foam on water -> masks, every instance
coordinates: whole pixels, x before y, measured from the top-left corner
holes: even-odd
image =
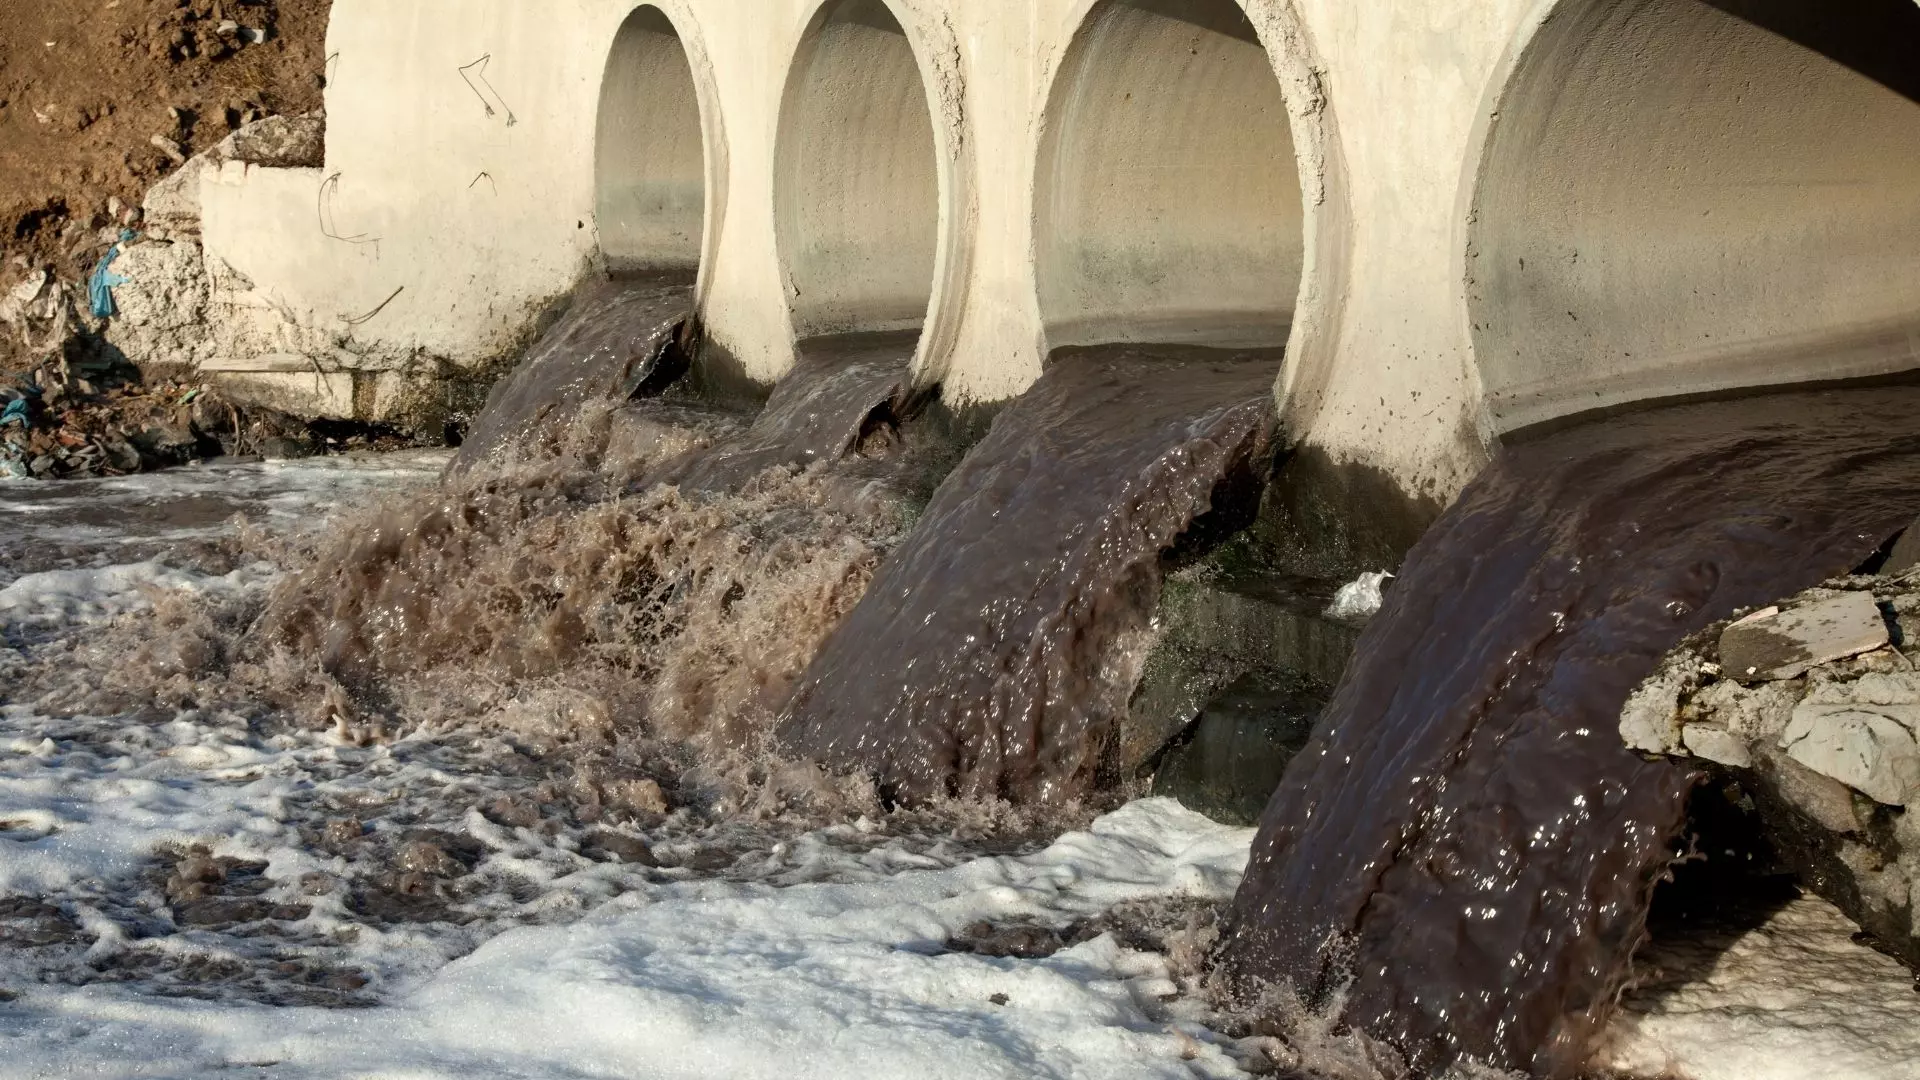
[[[257,525],[278,530],[295,530],[334,510],[382,492],[391,492],[431,480],[450,459],[445,451],[411,451],[391,454],[324,457],[290,461],[213,462],[137,476],[69,481],[0,483],[0,586],[26,573],[60,569],[88,569],[148,561],[161,553],[177,558],[195,546],[216,542],[231,534],[231,518],[242,513]]]

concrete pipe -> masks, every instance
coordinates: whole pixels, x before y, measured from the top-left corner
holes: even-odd
[[[650,5],[637,8],[620,27],[609,55],[599,103],[594,164],[600,247],[610,266],[619,269],[691,269],[700,265],[707,197],[707,164],[700,103],[688,55],[672,22],[662,10]]]
[[[797,338],[834,333],[915,329],[925,321],[933,292],[939,236],[940,190],[933,122],[919,65],[902,25],[883,0],[834,0],[823,7],[805,33],[787,83],[775,151],[775,233]]]
[[[1284,346],[1300,288],[1305,243],[1301,189],[1288,110],[1271,61],[1248,17],[1233,0],[1108,0],[1094,7],[1071,46],[1052,89],[1038,164],[1035,235],[1041,312],[1050,346],[1142,340]]]
[[[1912,0],[1567,0],[1553,10],[1518,56],[1491,117],[1469,226],[1469,304],[1477,355],[1495,429],[1504,431],[1578,412],[1643,399],[1888,373],[1920,367],[1920,7]]]

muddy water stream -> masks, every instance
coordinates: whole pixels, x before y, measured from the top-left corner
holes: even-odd
[[[690,317],[694,277],[682,271],[596,282],[582,288],[559,320],[529,350],[512,372],[496,384],[483,411],[474,421],[451,468],[454,473],[467,473],[486,461],[495,464],[559,455],[586,407],[625,401],[672,382],[684,369],[674,349],[676,336]]]
[[[664,471],[662,479],[702,491],[735,491],[768,468],[835,463],[856,451],[867,436],[890,439],[909,401],[909,370],[919,334],[916,330],[900,333],[858,334],[815,339],[800,343],[796,368],[779,382],[761,413],[747,431],[708,450],[691,455]]]
[[[1682,838],[1693,775],[1625,750],[1616,727],[1626,695],[1680,639],[1746,606],[1761,605],[1854,567],[1920,511],[1920,388],[1902,387],[1795,393],[1667,408],[1570,428],[1509,448],[1415,548],[1305,751],[1294,759],[1266,811],[1222,956],[1241,979],[1287,980],[1312,995],[1343,991],[1347,1018],[1434,1068],[1465,1054],[1499,1066],[1562,1076],[1581,1067],[1623,984],[1657,884]]]
[[[830,638],[795,694],[781,729],[787,746],[839,768],[873,773],[901,797],[921,798],[950,794],[1047,800],[1090,792],[1139,673],[1147,627],[1157,603],[1162,556],[1213,506],[1217,488],[1257,488],[1272,430],[1271,387],[1278,371],[1279,353],[1157,347],[1063,349],[1029,391],[997,416],[988,435],[942,485],[916,529],[882,568],[861,605]]]

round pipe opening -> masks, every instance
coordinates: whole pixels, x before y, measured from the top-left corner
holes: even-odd
[[[1920,63],[1920,6],[1909,0],[1571,0],[1558,8],[1522,54],[1492,122],[1469,229],[1469,305],[1481,373],[1496,428],[1505,430],[1637,400],[1890,373],[1920,366]]]
[[[932,297],[938,247],[940,189],[934,126],[921,70],[904,29],[883,0],[836,0],[824,7],[801,43],[783,105],[776,151],[776,238],[789,290],[795,333],[802,338],[835,333],[915,330],[923,326]]]
[[[705,149],[698,96],[689,58],[677,31],[659,7],[645,6],[635,9],[618,31],[608,59],[600,100],[596,142],[596,206],[601,250],[609,265],[618,270],[692,270],[700,265],[706,207]]]
[[[1068,52],[1050,100],[1037,177],[1036,238],[1041,312],[1051,346],[1139,341],[1275,346],[1286,344],[1300,287],[1304,255],[1304,207],[1288,110],[1271,60],[1244,11],[1232,0],[1108,0],[1092,10]]]

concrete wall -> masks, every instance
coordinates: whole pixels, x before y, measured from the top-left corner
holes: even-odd
[[[1043,323],[1052,346],[1132,340],[1286,344],[1304,262],[1304,212],[1286,101],[1256,30],[1233,0],[1195,0],[1181,4],[1122,2],[1097,7],[1069,49],[1049,94],[1035,183],[1035,268]]]
[[[1877,374],[1920,364],[1920,8],[1908,0],[1812,3],[1796,0],[1570,0],[1534,38],[1507,83],[1476,196],[1469,271],[1478,360],[1498,427],[1513,427],[1622,401],[1800,379]]]
[[[797,336],[918,328],[924,321],[932,293],[941,222],[941,186],[932,116],[913,47],[904,29],[882,0],[835,0],[822,6],[804,35],[784,92],[777,138],[774,181],[776,237]]]
[[[1911,0],[1881,0],[1875,34],[1835,34],[1813,0],[1395,0],[659,0],[637,51],[630,0],[335,0],[326,169],[300,172],[227,169],[202,191],[208,250],[265,304],[363,364],[401,365],[425,355],[471,364],[494,356],[597,258],[685,260],[693,202],[690,100],[703,136],[700,306],[710,340],[756,379],[777,379],[804,334],[924,323],[917,372],[959,402],[1005,399],[1030,383],[1053,344],[1098,339],[1287,340],[1290,360],[1278,390],[1291,435],[1335,462],[1383,472],[1408,493],[1446,500],[1475,472],[1498,431],[1602,404],[1700,389],[1914,367],[1920,223]],[[607,170],[630,162],[624,195]]]
[[[704,245],[708,165],[699,96],[686,50],[671,22],[658,7],[637,8],[623,23],[611,48],[599,98],[594,146],[596,222],[601,252],[613,267],[641,270],[698,267]]]

